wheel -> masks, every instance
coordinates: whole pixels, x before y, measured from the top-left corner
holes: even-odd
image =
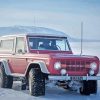
[[[80,88],[80,94],[85,95],[96,94],[97,92],[97,81],[93,80],[89,80],[91,81],[83,81],[83,87]]]
[[[90,91],[89,88],[90,90],[89,85],[88,83],[90,82],[86,81],[83,81],[83,85],[80,89],[80,94],[83,95],[90,95]]]
[[[29,73],[29,88],[30,94],[34,96],[38,96],[45,95],[45,79],[43,75],[43,74],[39,68],[32,68]]]
[[[91,94],[97,94],[97,81],[95,80],[91,81],[90,82],[90,90]]]
[[[3,88],[12,88],[13,82],[13,77],[11,76],[7,76],[4,69],[2,65],[0,65],[0,87]]]

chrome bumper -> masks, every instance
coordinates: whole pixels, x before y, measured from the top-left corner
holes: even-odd
[[[79,81],[84,80],[100,80],[100,76],[87,76],[89,75],[85,76],[67,76],[69,75],[63,76],[50,76],[52,75],[48,76],[49,80],[57,80],[55,81],[59,80],[62,81],[67,80],[65,81],[70,80],[81,80]]]

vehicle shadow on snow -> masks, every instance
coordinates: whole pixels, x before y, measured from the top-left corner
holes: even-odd
[[[66,99],[70,100],[74,100],[72,99],[77,100],[92,100],[90,99],[95,100],[93,99],[99,100],[100,98],[100,84],[98,87],[98,93],[95,95],[93,94],[89,96],[85,96],[80,94],[79,92],[75,91],[73,91],[65,90],[57,86],[48,85],[50,86],[48,86],[47,84],[46,88],[46,92],[45,96],[41,96],[37,97],[36,96],[37,100],[41,100],[39,99],[44,100],[63,100],[61,99],[66,100]],[[29,91],[30,90],[21,90],[21,83],[19,82],[20,83],[15,82],[13,86],[13,89],[17,91],[20,91],[26,94],[29,94],[30,96]],[[34,96],[33,97],[34,99]]]

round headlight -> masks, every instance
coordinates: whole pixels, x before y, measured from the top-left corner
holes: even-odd
[[[96,70],[97,68],[97,64],[94,62],[90,64],[90,68],[93,70]]]
[[[61,69],[61,75],[65,75],[67,73],[66,69]]]
[[[54,68],[57,70],[61,69],[61,63],[60,62],[56,62],[54,65]]]

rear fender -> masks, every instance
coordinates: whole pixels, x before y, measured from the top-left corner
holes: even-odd
[[[7,59],[0,59],[0,64],[2,64],[2,68],[3,66],[6,74],[7,75],[11,75],[11,73],[8,63]],[[1,66],[0,65],[0,67],[1,67]]]

